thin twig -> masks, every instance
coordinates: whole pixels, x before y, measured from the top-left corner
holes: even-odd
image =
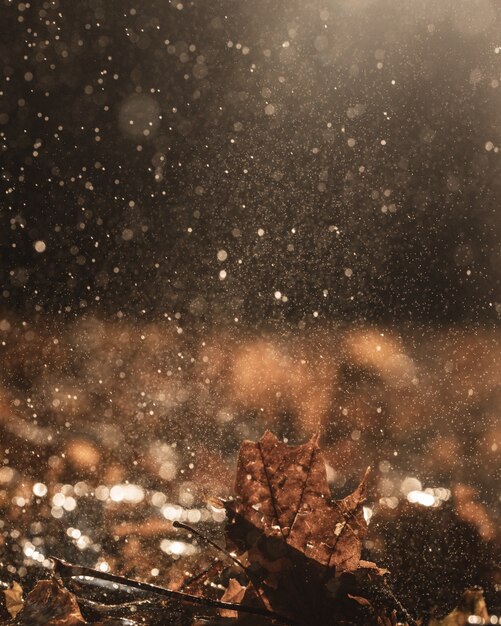
[[[197,536],[197,537],[213,547],[225,555],[230,559],[245,572],[248,577],[247,569],[243,563],[239,559],[224,548],[213,541],[209,538],[202,535],[199,531],[185,523],[177,521],[173,521],[173,526],[176,528],[181,528],[187,530]]]
[[[195,583],[204,578],[211,570],[215,570],[218,564],[222,565],[222,561],[216,558],[215,562],[210,564],[199,572],[193,575],[182,583],[180,590],[183,590],[190,587]]]
[[[74,577],[88,577],[111,582],[140,590],[144,592],[166,597],[180,601],[250,614],[259,615],[269,619],[274,619],[284,624],[294,626],[296,623],[289,619],[272,611],[261,608],[214,600],[177,591],[171,590],[158,586],[117,575],[99,571],[88,567],[73,565],[55,557],[50,557],[55,565],[55,573],[63,579]]]
[[[125,617],[130,616],[131,612],[136,612],[142,610],[165,612],[168,608],[164,601],[160,601],[144,600],[129,602],[121,604],[102,604],[79,596],[74,594],[80,607],[87,611],[96,613],[102,617]]]
[[[393,592],[385,580],[383,586],[384,591],[390,598],[393,602],[397,609],[405,618],[407,622],[408,626],[417,626],[417,623],[407,610],[398,599]]]

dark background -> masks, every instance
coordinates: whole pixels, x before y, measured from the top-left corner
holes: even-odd
[[[497,148],[501,118],[498,10],[489,0],[441,2],[275,0],[189,2],[90,0],[21,3],[2,0],[0,56],[2,60],[0,109],[2,193],[0,274],[3,309],[29,315],[57,312],[66,318],[91,310],[100,314],[157,317],[178,312],[195,324],[232,321],[236,316],[244,325],[283,319],[296,323],[318,311],[320,319],[494,323],[499,316],[500,172]],[[216,259],[219,249],[228,252],[226,261]],[[39,239],[47,246],[43,253],[34,248]],[[276,290],[288,298],[287,303],[274,297]]]

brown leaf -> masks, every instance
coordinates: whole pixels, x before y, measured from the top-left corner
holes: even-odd
[[[253,589],[258,594],[260,603],[300,624],[337,624],[336,608],[341,597],[346,598],[347,589],[353,581],[341,581],[341,576],[367,571],[375,578],[382,577],[383,571],[373,564],[360,561],[362,542],[367,528],[363,513],[367,473],[357,489],[343,500],[333,501],[330,496],[324,460],[315,437],[306,444],[294,447],[282,443],[269,431],[258,442],[244,441],[239,454],[235,489],[236,499],[226,504],[228,516],[227,541],[246,565]],[[247,594],[244,602],[252,600]]]
[[[337,572],[355,570],[359,564],[363,537],[367,528],[363,514],[367,473],[354,493],[339,502],[331,501],[323,456],[315,438],[306,444],[294,447],[283,444],[268,430],[258,443],[246,441],[242,444],[239,456],[235,489],[237,497],[232,510],[269,537],[276,537],[314,561],[329,568],[335,568]]]
[[[23,591],[22,587],[15,580],[10,588],[2,591],[3,596],[3,600],[2,605],[5,607],[6,611],[10,617],[15,618],[16,616],[21,610],[23,606]]]
[[[42,580],[37,583],[35,587],[28,595],[24,605],[17,617],[17,623],[23,626],[79,626],[86,623],[79,609],[75,596],[63,587],[53,578],[49,580]]]
[[[225,592],[221,598],[222,601],[226,602],[241,603],[245,595],[247,588],[243,586],[235,579],[231,578],[229,582],[228,586]],[[221,609],[219,614],[223,617],[238,618],[238,612],[233,610]]]

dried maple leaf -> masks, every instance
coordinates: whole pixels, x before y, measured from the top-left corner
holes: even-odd
[[[237,499],[228,505],[233,519],[239,516],[269,537],[276,537],[308,558],[328,568],[335,569],[339,572],[355,570],[359,565],[363,538],[367,529],[363,513],[367,473],[354,493],[340,501],[331,501],[323,456],[315,438],[306,444],[292,447],[281,442],[268,430],[257,444],[246,440],[241,447],[238,462],[235,490]],[[229,536],[233,534],[230,525]]]
[[[226,504],[229,521],[227,527],[227,540],[247,564],[247,571],[253,586],[265,606],[301,624],[336,624],[334,605],[344,592],[349,577],[340,578],[342,574],[355,574],[363,570],[367,576],[379,577],[383,572],[372,564],[360,561],[362,543],[367,527],[363,514],[367,473],[356,490],[341,501],[333,501],[330,496],[324,460],[316,438],[303,445],[292,447],[281,442],[269,431],[258,442],[244,441],[239,452],[235,490],[236,499]]]

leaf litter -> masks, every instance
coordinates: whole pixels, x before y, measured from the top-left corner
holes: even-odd
[[[54,568],[52,579],[39,581],[23,601],[22,587],[16,583],[3,591],[0,606],[0,623],[16,626],[75,626],[81,624],[133,626],[137,624],[193,626],[204,624],[250,625],[285,624],[292,626],[365,626],[416,626],[424,622],[413,618],[394,595],[388,580],[389,571],[362,558],[363,540],[368,530],[363,511],[370,467],[354,491],[341,500],[331,499],[323,456],[316,436],[303,445],[289,446],[268,431],[257,442],[243,441],[239,453],[233,499],[217,501],[226,510],[225,549],[186,524],[174,524],[200,537],[222,554],[223,558],[182,584],[179,591],[68,563],[53,556]],[[431,619],[430,626],[461,626],[471,623],[490,623],[481,589],[468,589],[454,610],[442,619]],[[127,601],[112,602],[121,588],[130,595]]]

